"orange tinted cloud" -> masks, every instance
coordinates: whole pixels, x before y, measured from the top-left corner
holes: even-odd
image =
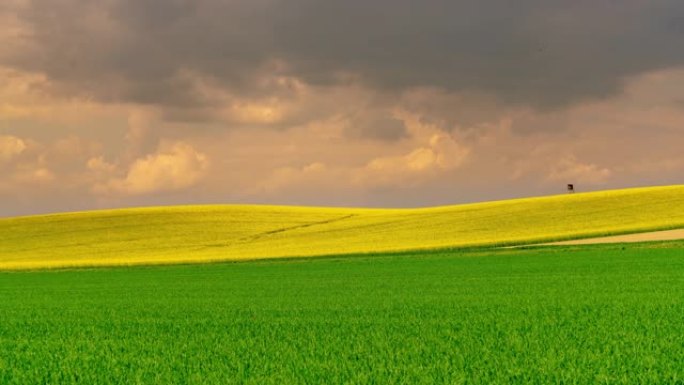
[[[332,88],[303,86],[300,97],[287,101],[286,113],[278,123],[257,124],[259,119],[247,116],[241,122],[233,116],[218,123],[169,122],[160,110],[144,105],[106,105],[84,101],[83,117],[76,114],[80,101],[55,99],[26,88],[23,96],[9,101],[23,107],[23,113],[0,121],[0,168],[6,177],[0,183],[4,213],[60,210],[61,206],[85,208],[170,203],[236,202],[390,206],[414,206],[562,192],[565,183],[576,183],[581,190],[659,183],[677,183],[684,168],[682,125],[684,120],[678,84],[684,85],[684,72],[671,69],[628,80],[624,93],[615,97],[551,111],[538,111],[524,107],[501,107],[497,102],[476,94],[415,90],[397,97],[354,85]],[[380,133],[398,128],[398,135],[358,135],[357,126],[381,124]],[[245,106],[268,106],[262,99],[247,98],[238,102]],[[385,127],[385,116],[397,121],[397,126]],[[40,102],[48,100],[54,107],[48,113]],[[223,107],[230,110],[236,100]]]
[[[177,142],[160,147],[157,152],[136,160],[131,164],[123,178],[113,178],[104,185],[100,185],[95,188],[95,193],[110,193],[128,195],[150,194],[152,193],[185,189],[198,183],[206,174],[209,164],[209,160],[206,155],[196,150],[191,146],[182,142]],[[88,167],[97,171],[112,170],[112,166],[97,157],[88,161]]]

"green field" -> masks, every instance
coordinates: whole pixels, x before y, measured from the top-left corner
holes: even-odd
[[[77,266],[155,264],[360,253],[527,244],[540,242],[684,227],[684,185],[588,193],[420,209],[363,209],[260,206],[190,206],[116,210],[4,219],[0,219],[0,269],[22,269]]]
[[[683,384],[684,376],[684,242],[646,244],[538,248],[527,250],[420,252],[389,255],[276,260],[213,264],[0,273],[0,384],[139,383],[262,384]]]

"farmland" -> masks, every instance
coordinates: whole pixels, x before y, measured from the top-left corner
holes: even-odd
[[[684,185],[418,209],[359,209],[258,206],[188,206],[129,209],[0,219],[0,384],[53,383],[334,384],[491,384],[540,383],[680,384],[684,382],[684,294],[684,241],[597,245],[534,246],[515,248],[494,247],[646,231],[684,228]]]
[[[611,191],[417,209],[368,209],[209,205],[126,209],[0,219],[0,269],[27,269],[75,266],[140,265],[349,254],[529,244],[534,243],[654,230],[684,228],[684,185]]]
[[[582,246],[500,250],[429,251],[347,257],[290,259],[211,264],[0,273],[0,384],[75,383],[316,384],[322,383],[473,384],[544,383],[681,384],[684,379],[684,241],[646,244]]]

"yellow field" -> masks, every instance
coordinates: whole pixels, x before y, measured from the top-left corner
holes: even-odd
[[[684,228],[684,185],[674,186],[621,190],[418,209],[357,209],[232,205],[212,206],[184,206],[100,211],[0,219],[0,269],[51,268],[55,267],[175,263],[379,252],[456,247],[498,246],[515,245],[654,230]]]

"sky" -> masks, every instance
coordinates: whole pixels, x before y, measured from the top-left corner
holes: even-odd
[[[81,210],[173,204],[244,203],[328,206],[416,207],[564,193],[569,182],[579,191],[684,183],[684,2],[675,0],[175,0],[1,0],[0,5],[0,217]]]

